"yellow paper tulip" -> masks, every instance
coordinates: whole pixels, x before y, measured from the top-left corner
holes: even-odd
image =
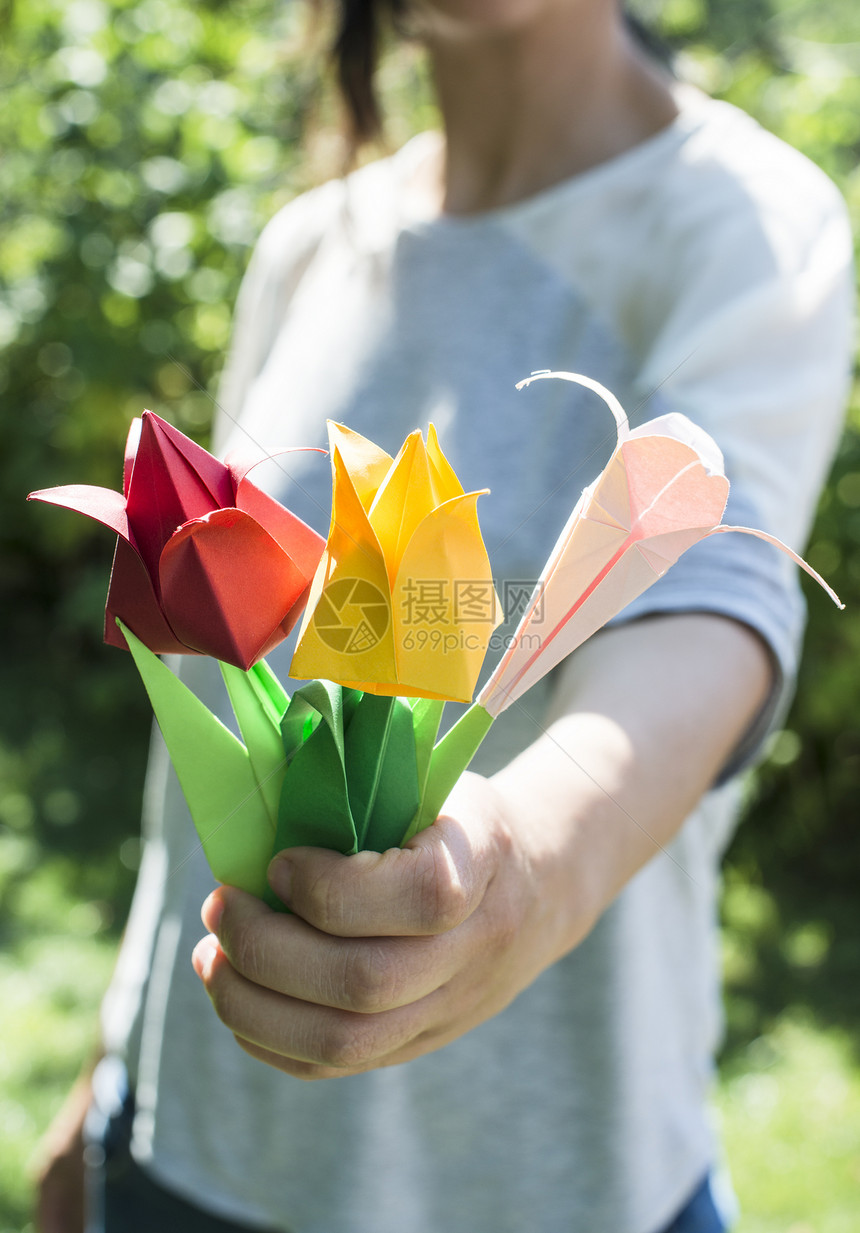
[[[333,479],[332,521],[328,539],[312,587],[290,672],[293,677],[323,678],[374,694],[470,701],[492,632],[502,615],[477,519],[477,492],[465,493],[439,445],[431,423],[426,446],[419,430],[410,434],[395,459],[363,437],[341,425],[328,422]]]

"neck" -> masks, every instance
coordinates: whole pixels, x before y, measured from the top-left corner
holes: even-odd
[[[439,29],[426,36],[445,130],[445,145],[436,174],[436,197],[442,209],[453,214],[476,213],[515,202],[623,153],[668,125],[678,112],[667,80],[632,40],[613,4],[583,2],[550,4],[537,20],[516,29],[477,34]]]

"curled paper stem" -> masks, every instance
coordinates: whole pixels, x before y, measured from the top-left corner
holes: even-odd
[[[590,389],[601,397],[613,415],[615,420],[619,439],[629,432],[629,423],[626,413],[615,395],[600,383],[593,379],[580,374],[566,372],[546,370],[537,370],[528,377],[517,383],[515,388],[519,390],[526,388],[535,381],[552,378],[565,380]]]
[[[845,610],[845,605],[836,593],[816,570],[782,541],[775,537],[761,530],[749,527],[725,525],[720,524],[707,534],[714,534],[722,532],[738,532],[752,535],[769,543],[780,550],[792,559],[794,563],[804,570],[828,595],[839,610]]]

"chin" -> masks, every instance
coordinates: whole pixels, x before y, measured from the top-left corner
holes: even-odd
[[[478,36],[511,31],[527,26],[537,19],[554,11],[581,7],[585,0],[422,0],[418,8],[425,17],[428,31],[465,36]]]

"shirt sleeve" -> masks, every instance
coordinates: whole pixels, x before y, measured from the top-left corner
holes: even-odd
[[[726,200],[711,199],[684,213],[670,303],[638,377],[642,408],[634,423],[671,410],[683,412],[713,435],[723,453],[731,489],[723,522],[766,530],[802,552],[820,493],[839,436],[848,386],[852,348],[852,243],[844,204],[828,179],[793,151],[783,147],[786,159],[746,184],[727,178]],[[723,779],[753,759],[768,731],[784,717],[794,686],[805,612],[795,567],[783,553],[751,536],[716,535],[695,546],[657,583],[623,611],[620,621],[666,612],[706,611],[739,620],[759,633],[771,651],[777,672],[773,693],[724,770]]]

